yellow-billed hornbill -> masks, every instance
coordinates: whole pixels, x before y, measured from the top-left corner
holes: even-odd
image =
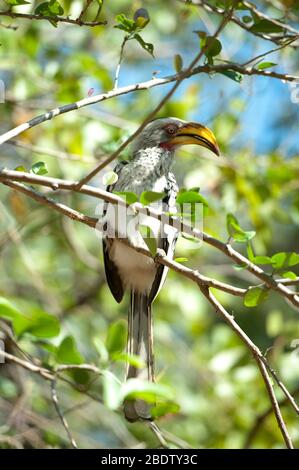
[[[154,371],[152,323],[151,306],[165,279],[167,269],[161,265],[156,265],[152,259],[136,251],[116,238],[109,236],[112,227],[118,234],[122,233],[124,227],[116,226],[115,215],[115,208],[108,204],[105,208],[106,234],[103,239],[104,260],[107,282],[116,301],[121,302],[125,290],[130,291],[131,298],[128,322],[128,353],[140,356],[146,367],[138,368],[132,365],[127,366],[127,378],[140,378],[154,381]],[[115,184],[108,186],[107,190],[117,192],[132,192],[140,196],[144,191],[164,192],[165,196],[163,200],[163,211],[171,211],[174,206],[178,189],[174,175],[170,171],[176,149],[180,146],[190,144],[196,144],[209,149],[218,156],[219,149],[215,138],[211,130],[200,124],[192,122],[187,122],[174,118],[160,118],[149,123],[134,141],[131,160],[119,163],[114,170],[118,175],[118,179]],[[148,403],[139,399],[124,402],[125,417],[130,421],[134,421],[138,419],[151,419],[150,407]],[[163,249],[169,258],[173,256],[177,235],[171,230],[167,236],[161,236],[160,223],[152,229],[157,242],[157,246]],[[126,237],[132,246],[147,248],[145,242],[137,227],[126,232]],[[126,220],[126,224],[132,222],[132,217]],[[142,224],[148,225],[143,219]]]

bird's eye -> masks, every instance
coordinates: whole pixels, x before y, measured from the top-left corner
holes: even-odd
[[[173,125],[169,125],[165,128],[166,131],[169,135],[173,135],[177,130],[177,126]]]

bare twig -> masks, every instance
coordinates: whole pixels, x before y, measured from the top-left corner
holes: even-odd
[[[51,379],[51,394],[53,403],[57,413],[64,428],[66,432],[71,444],[74,449],[78,448],[77,444],[71,433],[68,423],[63,413],[60,408],[58,398],[56,386],[56,380],[54,377],[52,381]]]
[[[256,435],[266,419],[271,415],[273,410],[272,406],[270,406],[270,407],[256,417],[254,423],[247,436],[244,444],[244,448],[249,448],[251,445]],[[279,407],[285,406],[288,402],[288,399],[285,397],[278,402]],[[299,394],[299,387],[298,387],[292,392],[292,396],[295,396]]]
[[[72,19],[68,17],[56,16],[52,16],[33,14],[17,13],[9,10],[7,11],[0,11],[0,16],[9,17],[15,19],[15,18],[31,20],[46,20],[59,23],[64,23],[82,26],[94,27],[108,24],[107,21],[101,21],[87,22],[80,20],[76,19]]]
[[[120,50],[119,59],[116,70],[115,74],[114,85],[114,89],[117,89],[118,87],[118,83],[120,71],[121,65],[123,59],[124,49],[129,37],[127,36],[129,35],[125,35],[122,42]]]
[[[31,152],[45,155],[54,157],[60,159],[64,160],[77,161],[83,163],[95,163],[96,159],[91,156],[92,155],[87,156],[83,156],[76,154],[69,153],[61,151],[42,147],[25,143],[21,141],[15,140],[9,140],[7,144],[27,150]]]
[[[169,446],[163,435],[163,433],[156,423],[154,422],[149,422],[148,425],[149,428],[154,434],[158,440],[160,444],[160,448],[161,447],[165,449],[169,449]]]

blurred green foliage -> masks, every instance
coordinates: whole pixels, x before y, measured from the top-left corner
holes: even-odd
[[[154,305],[157,384],[123,383],[126,359],[138,366],[138,358],[125,355],[127,298],[120,306],[113,300],[104,278],[100,240],[90,228],[65,219],[1,185],[0,190],[0,313],[7,351],[23,357],[5,331],[11,325],[18,345],[28,357],[51,369],[63,364],[95,364],[102,372],[100,376],[84,370],[67,371],[63,374],[75,387],[64,381],[58,381],[59,400],[79,447],[157,447],[157,440],[143,423],[127,424],[122,416],[121,401],[125,397],[159,398],[154,413],[163,429],[194,447],[237,448],[244,445],[258,415],[269,408],[269,401],[259,372],[251,356],[231,329],[218,318],[194,284],[172,272]],[[1,28],[1,76],[6,86],[5,103],[1,104],[1,129],[5,131],[58,104],[65,104],[112,88],[124,32],[117,29],[118,24],[132,28],[138,22],[144,44],[153,44],[157,62],[134,40],[126,45],[120,74],[121,84],[137,82],[142,67],[150,79],[157,67],[169,73],[180,70],[193,50],[192,31],[211,21],[216,26],[218,18],[177,0],[166,2],[118,0],[114,2],[93,2],[83,18],[91,22],[97,14],[109,24],[93,28],[46,21],[6,20],[6,24],[17,24],[17,31]],[[207,151],[194,148],[179,151],[174,170],[182,188],[200,188],[200,193],[191,191],[209,206],[204,218],[204,230],[224,241],[232,236],[237,249],[272,273],[293,277],[298,275],[298,254],[299,196],[299,154],[286,155],[285,144],[290,135],[284,130],[291,110],[286,109],[280,120],[280,146],[266,154],[254,151],[241,117],[250,105],[251,94],[241,94],[240,77],[232,71],[234,93],[222,100],[229,79],[220,75],[221,92],[213,98],[214,108],[208,123],[217,137],[223,156],[216,161]],[[35,173],[76,180],[86,174],[104,154],[112,152],[149,112],[161,96],[161,88],[114,99],[59,117],[20,135],[17,146],[1,146],[1,166],[27,168]],[[52,402],[49,384],[39,376],[6,363],[0,366],[0,447],[69,447]],[[266,353],[271,364],[292,391],[299,387],[298,356],[292,345],[299,336],[298,314],[278,294],[255,287],[242,299],[217,291],[216,295],[254,342]],[[236,269],[224,255],[206,245],[199,247],[181,236],[175,253],[178,260],[209,276],[245,288],[257,282],[245,269]],[[213,77],[201,76],[184,85],[184,90],[164,106],[159,115],[192,119],[205,101],[204,90],[216,83]],[[24,11],[77,17],[84,7],[81,0],[57,2],[0,2],[3,11],[10,5],[29,4]],[[274,417],[270,412],[250,444],[255,447],[275,448],[284,446]],[[60,192],[51,196],[92,217],[95,213],[97,201],[85,196]],[[283,414],[295,444],[299,445],[299,432],[296,415],[285,406]],[[260,52],[259,39],[238,31],[240,47],[248,41],[253,55]],[[282,50],[275,58],[275,64],[286,59],[296,67],[299,63],[293,54]],[[223,51],[216,41],[206,58],[212,63]],[[255,21],[250,29],[270,33],[268,23]],[[145,16],[134,17],[134,11],[146,6],[151,18],[149,25]],[[229,25],[224,36],[224,45],[236,34],[235,25]],[[286,14],[284,3],[278,1],[276,11],[269,7],[274,16]],[[244,78],[242,86],[249,90],[255,79]],[[245,23],[254,22],[251,14],[241,11]],[[241,132],[246,139],[239,145],[234,136]],[[103,187],[102,175],[98,175],[93,184]],[[275,65],[264,61],[263,69]],[[266,9],[268,2],[255,2]]]

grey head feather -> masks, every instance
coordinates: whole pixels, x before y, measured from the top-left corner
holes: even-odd
[[[159,118],[149,122],[140,134],[136,138],[133,143],[131,147],[133,159],[137,152],[144,149],[156,147],[160,144],[167,141],[169,139],[169,135],[167,133],[164,128],[168,124],[175,124],[180,127],[187,123],[186,121],[173,117],[166,118]]]

